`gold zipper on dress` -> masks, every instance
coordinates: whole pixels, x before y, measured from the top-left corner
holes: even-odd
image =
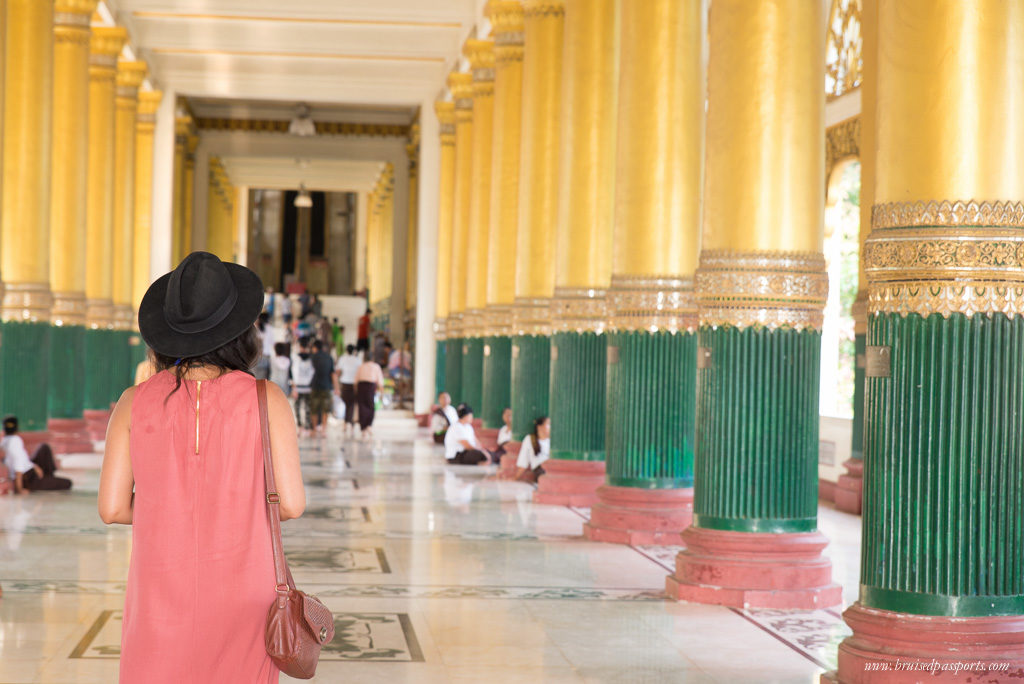
[[[195,443],[195,454],[198,455],[199,451],[200,425],[199,421],[200,419],[200,407],[201,381],[197,381],[196,411],[196,420]]]

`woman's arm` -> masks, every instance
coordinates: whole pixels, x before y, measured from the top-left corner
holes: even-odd
[[[107,427],[104,456],[101,471],[98,500],[99,515],[105,524],[133,524],[133,499],[134,481],[129,450],[131,408],[135,387],[125,389],[114,409]]]
[[[304,486],[302,479],[297,438],[297,430],[292,409],[283,392],[273,383],[267,382],[268,411],[274,474],[276,486],[280,499],[280,515],[282,520],[297,518],[303,514],[306,504]]]

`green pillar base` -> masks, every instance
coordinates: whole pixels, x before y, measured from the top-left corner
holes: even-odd
[[[84,326],[64,325],[52,327],[50,331],[50,344],[48,398],[48,414],[50,418],[65,419],[81,419],[83,414],[85,395],[85,377],[87,362],[85,346],[86,330]]]
[[[114,340],[115,331],[104,329],[86,329],[84,338],[86,362],[84,386],[85,390],[84,405],[85,410],[107,411],[110,407],[110,397],[113,385],[112,381]]]
[[[695,362],[696,358],[696,334],[673,332],[620,331],[607,334],[607,420],[606,463],[608,485],[647,489],[681,489],[693,486]]]
[[[484,340],[483,374],[484,378],[482,406],[480,410],[484,429],[499,429],[503,426],[502,417],[503,409],[511,407],[511,338],[507,336],[488,336]]]
[[[552,349],[550,399],[552,424],[551,443],[551,455],[552,459],[591,461],[605,460],[605,430],[606,404],[607,336],[591,332],[580,333],[565,332],[552,335]]]
[[[131,362],[132,357],[130,339],[133,335],[132,331],[118,330],[112,332],[111,367],[111,380],[109,402],[116,402],[124,391],[126,389],[134,384],[134,367]]]
[[[705,529],[745,532],[794,533],[816,531],[818,481],[820,332],[810,330],[720,327],[702,327],[699,332],[701,367],[698,373],[697,439],[700,448],[697,456],[694,525]]]
[[[533,430],[534,421],[539,417],[548,415],[549,407],[549,381],[551,348],[550,343],[551,338],[545,335],[525,335],[512,337],[512,363],[511,368],[512,378],[511,399],[513,414],[513,440],[520,441]]]
[[[436,340],[435,390],[435,397],[439,396],[442,392],[446,391],[446,371],[447,345],[445,340]]]
[[[51,324],[44,322],[7,321],[0,324],[0,391],[0,415],[15,414],[19,420],[19,430],[23,432],[37,432],[47,430]]]
[[[483,354],[484,346],[483,337],[469,337],[463,339],[462,370],[462,397],[460,401],[466,403],[476,412],[478,417],[482,407],[484,378],[484,358]]]
[[[859,460],[863,458],[865,394],[865,367],[864,363],[866,346],[866,335],[858,333],[855,337],[855,358],[853,410],[851,445],[851,458]]]
[[[448,338],[445,342],[446,349],[445,380],[445,390],[451,397],[452,401],[456,404],[462,401],[462,338]]]

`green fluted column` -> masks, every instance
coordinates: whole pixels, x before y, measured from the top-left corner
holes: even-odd
[[[108,403],[117,401],[125,389],[133,384],[134,375],[131,363],[131,348],[130,343],[131,331],[121,330],[114,330],[111,336],[112,341],[111,358],[111,381],[109,386]]]
[[[445,340],[446,351],[445,376],[445,391],[451,395],[452,401],[456,404],[462,402],[462,351],[463,341],[461,337],[450,337]]]
[[[439,338],[436,343],[435,388],[435,397],[446,391],[446,380],[447,341]]]
[[[484,346],[484,339],[474,334],[463,338],[462,342],[461,401],[469,405],[474,411],[480,412],[483,400]]]
[[[46,430],[48,407],[49,350],[51,326],[48,322],[31,322],[5,321],[0,326],[2,341],[0,345],[0,366],[4,379],[0,386],[0,415],[15,414],[19,419],[19,429],[24,432],[41,431]]]
[[[61,419],[81,419],[86,395],[84,393],[86,368],[85,342],[86,330],[84,326],[77,325],[52,326],[50,333],[49,384],[48,411],[49,417]]]
[[[114,331],[106,329],[87,329],[84,336],[85,354],[85,373],[84,386],[85,390],[84,409],[91,410],[109,410],[113,383]]]
[[[855,359],[854,382],[852,431],[851,440],[851,458],[858,460],[863,460],[865,396],[865,369],[864,364],[866,345],[866,334],[855,334]]]
[[[609,417],[607,431],[607,482],[613,486],[653,489],[677,489],[693,487],[695,359],[696,342],[694,333],[662,330],[654,333],[642,331],[615,331],[608,335],[607,413]]]
[[[129,338],[129,376],[128,380],[130,384],[134,384],[135,372],[139,364],[146,360],[148,354],[148,350],[139,333],[133,332]]]
[[[517,335],[512,338],[511,345],[512,406],[513,416],[513,439],[520,441],[532,431],[535,418],[548,415],[550,358],[551,354],[551,338],[546,335]]]
[[[494,335],[484,338],[483,374],[484,380],[481,413],[484,429],[498,429],[503,425],[502,414],[505,408],[511,408],[512,339],[506,335]]]
[[[820,333],[814,330],[720,327],[701,326],[699,333],[700,361],[697,438],[702,447],[696,468],[697,485],[694,502],[694,525],[706,529],[774,533],[807,532],[816,530]]]
[[[592,332],[562,332],[552,335],[551,370],[550,374],[551,420],[559,428],[552,431],[551,457],[558,459],[592,461],[603,461],[605,457],[606,370],[607,366],[606,353],[608,341],[605,335]]]

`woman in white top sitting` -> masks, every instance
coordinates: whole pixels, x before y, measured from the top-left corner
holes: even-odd
[[[448,429],[444,439],[446,460],[449,464],[470,465],[487,465],[490,461],[489,457],[484,452],[476,436],[472,425],[473,413],[472,408],[465,404],[460,404],[457,409],[458,421],[451,425]]]
[[[550,456],[550,418],[542,416],[535,420],[533,431],[523,441],[518,455],[516,480],[533,483],[545,472],[542,465]]]
[[[502,420],[503,424],[498,433],[496,442],[497,444],[497,450],[495,453],[499,456],[504,455],[507,451],[506,447],[508,443],[512,441],[512,409],[507,407],[502,411]]]

